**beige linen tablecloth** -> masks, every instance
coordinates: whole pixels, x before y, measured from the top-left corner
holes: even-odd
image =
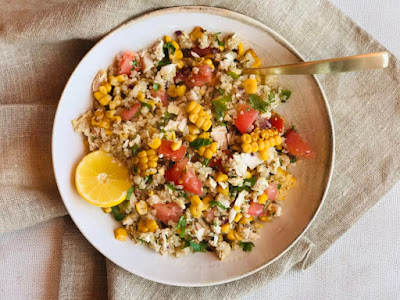
[[[0,130],[0,232],[12,231],[67,214],[58,193],[52,171],[50,147],[52,123],[56,106],[65,83],[82,56],[104,35],[120,24],[144,13],[158,8],[181,5],[211,5],[236,11],[258,20],[275,30],[289,40],[307,60],[311,60],[385,50],[375,40],[325,0],[255,1],[144,1],[30,1],[2,1],[0,11]],[[399,92],[400,64],[392,54],[389,69],[360,73],[319,76],[331,106],[336,132],[336,164],[331,186],[325,203],[317,219],[299,242],[280,259],[265,269],[239,281],[213,287],[197,288],[180,288],[155,283],[131,274],[108,261],[97,252],[78,231],[68,216],[64,217],[65,228],[63,238],[59,299],[99,299],[108,297],[112,299],[164,299],[237,298],[265,284],[294,266],[307,268],[340,236],[346,231],[400,179],[400,96]]]

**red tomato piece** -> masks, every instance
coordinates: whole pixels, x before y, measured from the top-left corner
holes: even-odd
[[[274,201],[276,197],[277,192],[278,192],[277,188],[277,184],[275,183],[270,183],[268,187],[264,192],[268,197],[269,200]]]
[[[183,82],[184,84],[186,80],[186,76],[183,73],[179,72],[177,72],[175,77],[174,78],[174,83],[177,84]]]
[[[160,88],[156,91],[154,91],[152,85],[150,88],[150,92],[151,96],[160,98],[161,102],[162,102],[163,106],[167,106],[168,104],[168,99],[167,92],[164,90]]]
[[[215,215],[214,213],[214,209],[212,209],[209,211],[204,212],[204,216],[206,220],[210,223],[211,223]]]
[[[141,105],[139,103],[135,103],[133,106],[128,109],[123,110],[120,115],[123,121],[128,121],[132,119],[136,114],[139,110]]]
[[[202,49],[198,47],[192,48],[191,51],[197,54],[201,57],[211,54],[216,53],[217,51],[217,49],[213,48],[211,46],[203,49]]]
[[[314,157],[314,153],[312,149],[302,138],[295,130],[289,130],[286,134],[286,139],[285,141],[286,147],[291,154],[297,156],[301,157],[312,158]]]
[[[141,67],[140,66],[140,59],[138,55],[137,57],[137,54],[129,50],[126,50],[123,55],[119,65],[119,70],[120,68],[119,74],[125,74],[130,75],[133,67],[132,62],[136,61],[137,68],[136,66],[135,70],[138,71],[139,71]]]
[[[279,131],[277,132],[281,133],[283,132],[284,122],[283,118],[279,117],[281,116],[274,115],[269,119],[270,124],[271,122],[272,127],[274,127]]]
[[[251,203],[248,210],[248,214],[252,216],[261,216],[266,214],[266,210],[264,213],[264,205],[257,203],[251,202]]]
[[[165,204],[159,203],[155,204],[152,206],[156,211],[156,218],[165,223],[166,225],[171,220],[174,222],[178,222],[183,212],[182,208],[179,207],[176,203],[172,202],[170,203]]]
[[[220,172],[225,173],[225,171],[223,167],[222,166],[222,159],[218,159],[214,158],[210,161],[209,167],[213,167],[211,168],[217,167],[217,168]]]
[[[190,192],[200,195],[202,194],[202,184],[200,180],[196,177],[193,170],[186,167],[188,160],[184,159],[177,163],[172,167],[166,171],[165,176],[167,180],[172,182],[176,185],[182,185],[184,190]]]
[[[234,124],[242,134],[246,132],[250,126],[258,116],[258,111],[246,105],[242,104],[239,109],[238,112],[237,118]]]
[[[187,86],[192,88],[193,87],[197,86],[201,87],[205,85],[207,83],[211,83],[212,79],[212,70],[210,66],[205,64],[203,64],[198,66],[199,70],[197,74],[191,74],[186,81]]]
[[[172,141],[164,140],[162,140],[161,145],[159,149],[159,154],[161,154],[164,156],[162,157],[168,158],[174,161],[183,159],[184,158],[186,153],[187,147],[182,145],[179,149],[175,151],[171,149]]]

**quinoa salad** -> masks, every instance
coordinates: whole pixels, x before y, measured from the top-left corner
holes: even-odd
[[[251,251],[262,227],[285,213],[281,205],[296,182],[289,169],[298,159],[314,157],[314,153],[292,125],[287,126],[284,118],[275,112],[276,107],[290,100],[292,91],[275,85],[272,78],[242,74],[243,69],[261,67],[261,62],[255,51],[249,48],[233,33],[212,32],[196,26],[191,32],[177,31],[170,36],[164,36],[147,49],[135,52],[127,50],[117,55],[113,63],[105,70],[100,70],[92,82],[93,107],[71,123],[75,131],[84,135],[84,142],[92,159],[83,159],[77,169],[76,182],[78,191],[86,201],[101,207],[121,224],[114,232],[116,240],[125,241],[129,237],[136,243],[147,246],[163,255],[172,254],[178,257],[194,252],[212,251],[221,260],[228,256],[232,250]],[[106,171],[95,173],[81,169],[103,164]],[[89,177],[93,173],[96,183],[96,188]],[[104,189],[93,192],[100,184]],[[97,197],[101,197],[103,202],[95,202]]]

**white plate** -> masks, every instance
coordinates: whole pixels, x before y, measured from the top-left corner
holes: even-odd
[[[196,25],[211,31],[227,33],[236,32],[243,42],[246,49],[252,47],[261,58],[264,65],[291,63],[302,61],[300,54],[284,39],[268,27],[250,18],[227,10],[205,7],[178,7],[152,12],[133,20],[118,28],[98,42],[84,57],[71,76],[60,99],[54,122],[52,148],[54,171],[60,193],[68,212],[83,235],[105,256],[116,264],[135,274],[147,279],[167,284],[183,286],[203,286],[224,283],[241,278],[257,271],[271,263],[285,253],[301,236],[314,218],[324,199],[332,172],[334,152],[333,127],[328,105],[323,92],[317,80],[312,76],[287,76],[278,78],[284,86],[292,90],[292,98],[280,108],[288,123],[293,123],[315,150],[317,157],[311,160],[301,160],[293,171],[298,182],[283,205],[283,216],[272,223],[264,225],[261,239],[256,242],[253,251],[249,253],[238,250],[221,262],[212,253],[195,253],[179,259],[169,256],[162,256],[147,248],[129,241],[123,243],[114,239],[113,230],[119,226],[109,214],[104,214],[102,210],[85,202],[76,192],[73,177],[76,165],[84,154],[83,137],[72,130],[71,121],[89,109],[92,104],[91,82],[99,70],[107,67],[113,60],[116,54],[126,49],[137,51],[150,46],[158,39],[177,30],[189,31]]]

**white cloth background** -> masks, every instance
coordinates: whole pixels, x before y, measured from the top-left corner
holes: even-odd
[[[243,300],[256,299],[395,299],[400,299],[400,182],[390,192],[341,238],[307,271],[292,270],[262,289],[246,296]],[[63,225],[62,220],[53,220],[34,227],[0,236],[0,299],[57,299],[61,255],[60,242]],[[398,19],[400,12],[400,0],[330,0],[400,58],[400,27]]]

